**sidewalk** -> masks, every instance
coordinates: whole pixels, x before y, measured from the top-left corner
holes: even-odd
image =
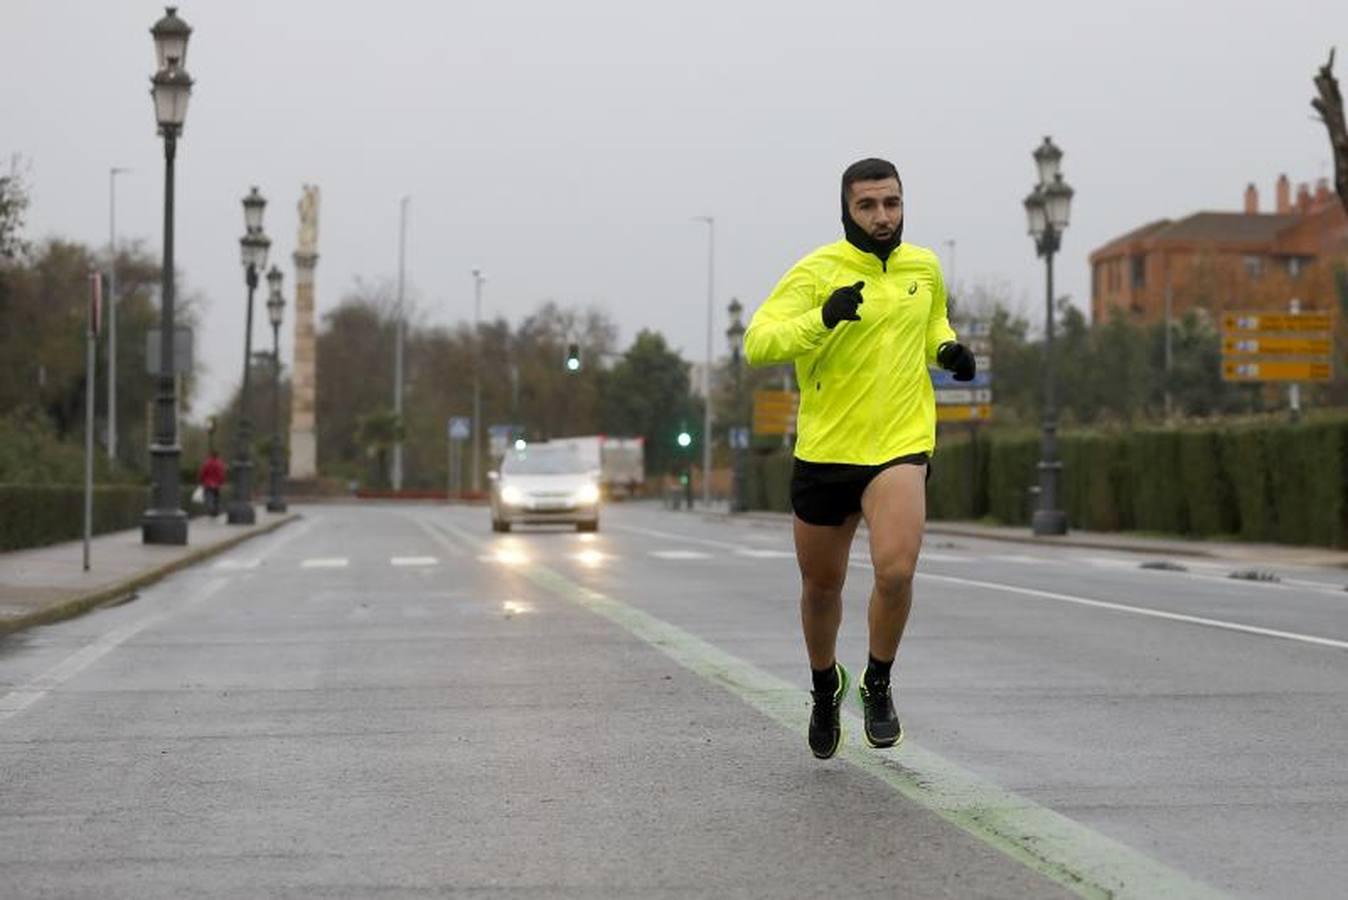
[[[125,596],[171,573],[222,552],[254,536],[267,533],[299,517],[297,513],[268,514],[259,505],[257,525],[249,526],[227,525],[223,515],[214,521],[202,517],[190,521],[187,546],[143,545],[140,528],[97,536],[91,542],[91,570],[83,571],[83,542],[74,541],[0,554],[0,635],[78,615],[99,605]]]
[[[1063,536],[1042,537],[1033,535],[1030,528],[992,525],[975,522],[953,521],[928,521],[925,532],[929,536],[954,537],[1143,554],[1157,556],[1179,556],[1202,557],[1254,564],[1348,568],[1348,552],[1331,548],[1272,544],[1212,541],[1177,537],[1170,538],[1120,533],[1072,531]],[[731,515],[722,512],[704,511],[705,515],[728,521],[760,522],[784,525],[790,521],[789,513],[753,512]]]

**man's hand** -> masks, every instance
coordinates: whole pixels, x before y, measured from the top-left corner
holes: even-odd
[[[857,313],[857,307],[863,302],[862,291],[865,281],[858,281],[853,285],[835,290],[822,307],[822,320],[827,328],[832,329],[841,321],[860,321],[860,317]]]
[[[952,372],[955,381],[963,382],[972,381],[976,375],[976,359],[973,353],[965,346],[956,342],[948,342],[939,348],[937,355],[937,360],[941,367]]]

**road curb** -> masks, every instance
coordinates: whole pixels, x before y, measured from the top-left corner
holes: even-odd
[[[252,538],[272,532],[302,516],[298,513],[290,513],[279,520],[198,549],[168,563],[142,572],[134,577],[77,597],[62,601],[33,612],[13,618],[0,620],[0,636],[11,634],[34,626],[50,624],[80,615],[100,605],[153,583],[167,576],[232,548]]]
[[[1059,546],[1083,549],[1092,549],[1141,554],[1160,554],[1219,559],[1220,555],[1202,547],[1176,546],[1151,547],[1110,540],[1098,541],[1075,540],[1069,536],[1044,536],[986,533],[974,530],[963,529],[958,526],[946,526],[938,524],[934,527],[929,524],[925,532],[931,534],[1044,546]]]
[[[1054,546],[1140,554],[1172,555],[1212,559],[1228,559],[1224,555],[1199,545],[1190,546],[1185,544],[1160,546],[1147,546],[1130,543],[1125,540],[1082,540],[1067,536],[1035,536],[1031,534],[997,533],[928,521],[925,534],[947,537],[958,537],[1043,546]],[[700,514],[707,519],[717,521],[736,521],[751,524],[789,524],[790,514],[762,512],[730,513],[705,511]],[[865,528],[864,521],[859,527]]]

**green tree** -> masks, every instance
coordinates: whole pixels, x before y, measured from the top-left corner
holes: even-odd
[[[18,258],[0,259],[0,358],[5,362],[6,378],[0,380],[0,415],[30,409],[47,418],[55,440],[79,442],[82,438],[86,389],[85,343],[89,273],[106,269],[108,261],[98,259],[86,246],[53,238]],[[118,453],[121,463],[143,472],[148,466],[147,416],[156,381],[145,373],[146,332],[159,324],[153,297],[159,282],[159,264],[139,245],[122,248],[115,261],[119,277],[117,353]],[[107,423],[106,381],[109,332],[105,329],[97,345],[98,390],[94,399],[97,421]],[[191,326],[197,318],[200,297],[183,290],[178,322]],[[190,376],[182,380],[180,401],[188,409],[196,381]],[[105,441],[103,423],[97,436],[101,444]]]
[[[390,486],[390,475],[388,463],[392,448],[405,438],[405,429],[401,419],[394,411],[386,410],[365,415],[358,418],[355,438],[366,454],[375,463],[374,483],[383,486]]]
[[[338,307],[324,315],[316,350],[316,417],[318,468],[323,475],[351,478],[360,477],[367,469],[365,448],[357,437],[360,417],[390,408],[393,396],[394,321],[391,292],[386,285],[374,286],[358,281],[352,292],[345,296]]]
[[[607,433],[644,436],[645,440],[645,460],[648,473],[667,473],[679,467],[684,457],[675,444],[675,438],[681,427],[686,426],[695,434],[701,429],[701,402],[689,393],[689,364],[670,348],[661,334],[643,329],[619,362],[606,375],[603,382],[602,415],[603,430]]]
[[[28,252],[28,246],[21,236],[26,211],[30,201],[29,193],[20,169],[18,156],[11,158],[9,174],[0,174],[0,262],[17,260]]]

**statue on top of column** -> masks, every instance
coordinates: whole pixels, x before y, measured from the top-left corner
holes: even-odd
[[[317,251],[319,200],[319,188],[314,185],[304,185],[302,189],[302,196],[298,205],[298,209],[300,222],[298,240],[297,253],[307,255],[316,255]]]

